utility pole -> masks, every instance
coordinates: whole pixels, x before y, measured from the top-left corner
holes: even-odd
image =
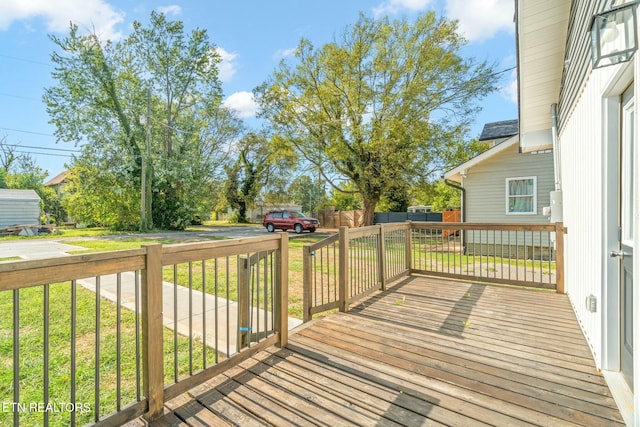
[[[146,141],[145,154],[144,156],[146,165],[145,180],[145,188],[146,194],[145,198],[146,202],[145,207],[146,214],[145,217],[147,230],[152,229],[153,228],[152,205],[152,190],[151,190],[153,171],[153,167],[150,154],[151,134],[151,89],[147,88],[147,118]]]
[[[141,162],[142,166],[141,171],[141,202],[140,213],[141,217],[140,222],[140,231],[147,231],[148,227],[147,218],[147,164],[149,147],[150,135],[150,89],[147,89],[147,103],[146,126],[145,151],[141,155]]]

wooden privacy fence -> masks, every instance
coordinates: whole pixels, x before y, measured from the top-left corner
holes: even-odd
[[[336,229],[342,226],[351,227],[351,228],[362,227],[364,223],[364,210],[335,211],[332,207],[319,211],[317,216],[322,228]]]
[[[99,253],[49,259],[0,263],[0,377],[12,380],[0,390],[0,400],[8,410],[0,412],[0,425],[121,425],[142,415],[152,419],[162,415],[164,403],[273,344],[286,345],[288,330],[287,298],[288,236],[282,235],[214,242],[173,245],[147,245],[140,249]]]
[[[394,224],[384,224],[356,229],[341,227],[338,234],[303,248],[303,261],[304,321],[310,320],[314,314],[333,309],[347,310],[349,305],[377,290],[384,290],[387,283],[412,273],[514,285],[554,289],[564,294],[564,235],[566,231],[562,223],[548,224],[517,224],[406,222]]]

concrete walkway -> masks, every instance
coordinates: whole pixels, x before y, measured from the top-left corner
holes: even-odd
[[[188,288],[163,281],[163,322],[166,327],[172,330],[176,329],[179,334],[189,336],[190,328],[193,337],[204,341],[208,347],[215,348],[222,354],[228,356],[237,352],[238,332],[238,306],[237,302],[194,290],[190,293]],[[131,310],[135,310],[135,274],[131,272],[121,273],[121,306]],[[100,276],[100,295],[104,298],[117,303],[117,275]],[[253,332],[262,332],[271,329],[271,313],[266,313],[268,322],[265,329],[265,311],[253,309]],[[77,280],[79,284],[91,291],[96,292],[96,282],[95,278]],[[289,330],[301,325],[302,320],[289,317]],[[192,321],[189,325],[189,304],[191,300]],[[178,315],[174,316],[176,306]]]
[[[68,256],[70,252],[81,250],[86,250],[86,248],[67,244],[49,240],[20,240],[14,241],[0,242],[0,258],[11,258],[15,257],[25,259],[38,259],[51,258],[63,256]]]

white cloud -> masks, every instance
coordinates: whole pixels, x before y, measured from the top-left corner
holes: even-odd
[[[258,106],[252,93],[244,91],[234,93],[224,100],[223,105],[237,112],[240,118],[245,118],[256,117],[258,110]]]
[[[397,14],[403,11],[409,11],[413,12],[425,10],[432,1],[433,0],[387,0],[382,3],[373,9],[374,16],[377,17],[384,15],[390,15]]]
[[[238,56],[238,53],[231,53],[220,47],[216,47],[216,51],[221,58],[221,62],[218,64],[219,78],[222,82],[229,82],[236,73],[236,66],[235,61]]]
[[[124,12],[115,8],[103,0],[36,0],[26,1],[0,0],[0,30],[7,30],[14,21],[26,21],[36,18],[41,18],[45,23],[47,32],[64,33],[68,32],[70,21],[77,25],[82,32],[95,32],[101,40],[119,40],[123,35],[115,28],[124,21]],[[31,25],[28,21],[24,25]]]
[[[274,59],[282,59],[291,56],[296,52],[296,48],[291,48],[287,49],[279,49],[273,56]]]
[[[517,105],[518,99],[518,88],[517,73],[517,69],[514,69],[511,74],[509,82],[504,86],[500,87],[499,90],[502,96],[506,99]]]
[[[446,11],[448,18],[459,20],[459,29],[469,42],[486,40],[491,38],[497,33],[501,31],[514,32],[515,28],[514,19],[514,0],[473,0],[472,6],[469,0],[446,0]]]
[[[166,6],[160,6],[156,9],[165,15],[181,15],[182,13],[182,8],[178,5],[170,5]]]

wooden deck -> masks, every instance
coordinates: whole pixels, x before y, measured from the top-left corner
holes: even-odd
[[[596,370],[589,350],[566,296],[548,292],[413,276],[401,281],[386,292],[377,294],[346,313],[338,313],[305,324],[291,335],[286,349],[272,348],[166,404],[166,414],[152,426],[177,425],[201,426],[229,425],[258,426],[264,425],[391,426],[445,425],[466,426],[495,425],[511,426],[526,425],[555,426],[569,425],[600,426],[624,425],[621,416],[603,378]]]

